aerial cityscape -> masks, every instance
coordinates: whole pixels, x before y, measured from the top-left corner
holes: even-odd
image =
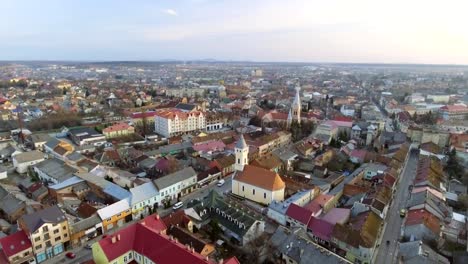
[[[397,1],[379,6],[373,1],[287,1],[221,1],[199,0],[163,1],[30,1],[6,2],[0,21],[0,236],[0,264],[76,263],[81,264],[181,264],[283,264],[348,263],[371,264],[415,263],[467,264],[468,258],[468,37],[463,2],[455,1],[451,9],[434,1],[413,1],[427,7],[423,13],[416,4]],[[429,14],[439,14],[443,21],[437,24]],[[398,13],[399,21],[389,22]]]

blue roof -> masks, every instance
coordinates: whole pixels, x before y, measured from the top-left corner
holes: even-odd
[[[116,184],[112,183],[109,183],[103,190],[103,192],[113,197],[118,200],[122,200],[127,198],[131,196],[130,192]]]
[[[60,183],[54,185],[48,186],[51,189],[58,190],[84,181],[84,180],[76,176],[74,176]]]

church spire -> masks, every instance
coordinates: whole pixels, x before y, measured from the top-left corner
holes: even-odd
[[[300,89],[302,89],[298,86],[296,86],[295,91],[296,89],[296,94],[292,105],[291,106],[293,119],[295,119],[299,124],[301,120],[301,106],[300,93]]]

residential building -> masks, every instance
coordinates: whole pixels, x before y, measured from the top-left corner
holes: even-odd
[[[439,113],[444,120],[465,120],[468,115],[468,107],[464,105],[447,105],[445,106],[444,106],[439,109]]]
[[[99,146],[104,144],[106,141],[106,137],[103,135],[97,132],[94,128],[88,127],[79,127],[75,128],[72,128],[68,129],[68,135],[74,144],[79,145],[77,146],[90,145]]]
[[[189,193],[193,191],[196,185],[197,181],[197,174],[192,167],[187,167],[183,169],[171,174],[164,176],[153,181],[160,194],[161,200],[166,199],[176,199]]]
[[[121,200],[98,210],[97,213],[102,221],[102,228],[103,233],[107,232],[112,229],[116,228],[121,227],[127,222],[132,220],[132,209],[129,203],[129,198]]]
[[[246,165],[242,171],[237,172],[232,181],[232,193],[250,200],[263,204],[268,205],[275,200],[278,201],[283,201],[284,199],[285,183],[277,173],[258,167],[250,165]]]
[[[48,159],[34,165],[33,164],[33,169],[36,174],[41,181],[47,182],[53,184],[57,184],[62,182],[73,177],[73,174],[79,170],[68,165],[64,162],[58,159],[52,158],[53,159]]]
[[[268,210],[267,215],[269,218],[282,225],[286,225],[286,212],[291,204],[295,204],[299,206],[303,206],[308,203],[313,199],[317,192],[316,190],[312,189],[308,190],[302,190],[294,194],[287,199],[282,202],[278,201],[275,201],[268,206]]]
[[[138,219],[141,215],[145,216],[149,214],[153,209],[157,208],[160,201],[160,197],[159,193],[157,189],[152,182],[148,182],[130,189],[131,197],[131,203],[133,219]]]
[[[18,221],[19,228],[25,232],[32,244],[32,248],[37,262],[40,263],[62,253],[69,243],[70,239],[68,219],[58,206],[54,206],[22,216]]]
[[[0,244],[1,248],[0,255],[0,263],[21,264],[27,263],[32,264],[36,263],[33,252],[31,242],[25,232],[22,230],[8,236],[0,238]]]
[[[206,126],[205,114],[199,111],[189,112],[184,112],[180,110],[175,109],[159,110],[155,116],[155,132],[163,136],[168,137],[194,131],[205,130]]]
[[[106,139],[124,136],[131,135],[135,133],[135,127],[131,126],[126,123],[118,123],[113,125],[112,125],[103,129],[102,131]]]
[[[430,247],[420,240],[404,242],[399,243],[398,257],[402,262],[407,263],[413,264],[422,263],[432,263],[447,264],[452,263],[448,259],[443,256],[439,254]]]
[[[31,151],[18,154],[14,156],[13,155],[12,162],[13,160],[13,165],[18,173],[26,173],[29,167],[40,162],[44,160],[45,156],[42,152],[34,150],[35,151]]]

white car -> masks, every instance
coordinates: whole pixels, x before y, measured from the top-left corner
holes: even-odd
[[[174,211],[175,210],[176,210],[183,207],[183,202],[179,202],[177,203],[172,207]]]
[[[220,187],[224,185],[225,181],[226,180],[222,179],[217,182],[217,186]]]

